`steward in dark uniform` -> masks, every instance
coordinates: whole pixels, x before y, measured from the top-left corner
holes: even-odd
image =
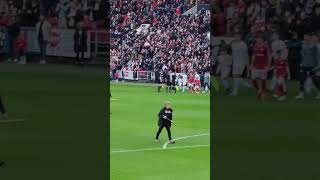
[[[171,88],[176,94],[176,82],[177,76],[174,72],[171,77],[171,81],[172,79],[171,84]]]
[[[165,76],[166,82],[166,90],[167,94],[169,92],[171,92],[171,85],[170,72],[166,72]]]
[[[6,118],[6,111],[4,106],[2,102],[1,95],[0,97],[0,121],[2,118]]]
[[[155,73],[155,84],[156,82],[158,89],[158,91],[159,93],[162,85],[160,84],[162,84],[161,77],[161,71],[159,68]]]
[[[158,114],[158,124],[159,128],[158,131],[156,135],[156,142],[158,142],[159,136],[161,133],[163,128],[165,127],[167,131],[169,140],[170,143],[174,143],[171,136],[171,132],[170,127],[171,129],[171,123],[173,116],[172,114],[173,110],[171,108],[171,104],[170,102],[166,102],[165,105],[166,106],[162,108]]]

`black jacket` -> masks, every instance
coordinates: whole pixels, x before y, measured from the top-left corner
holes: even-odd
[[[172,117],[173,119],[173,114],[172,116],[173,111],[170,107],[170,109],[165,109],[167,108],[163,107],[158,114],[159,119],[158,123],[159,121],[158,125],[161,126],[171,125],[171,121],[168,120],[173,120]],[[164,118],[166,115],[167,119]]]
[[[176,83],[176,78],[177,78],[176,74],[173,74],[172,77],[172,81],[171,83],[174,87]]]
[[[159,84],[161,83],[160,80],[160,71],[158,70],[156,71],[155,72],[155,82]]]
[[[172,85],[171,84],[170,78],[170,74],[168,73],[165,75],[167,87],[168,86]]]
[[[13,38],[15,38],[19,36],[20,32],[20,24],[19,26],[18,22],[14,22],[13,24],[8,27],[8,34]]]
[[[74,36],[74,50],[76,53],[79,52],[86,52],[88,47],[87,46],[87,32],[84,30],[83,29],[81,36],[80,34],[80,30],[78,29],[76,29]]]

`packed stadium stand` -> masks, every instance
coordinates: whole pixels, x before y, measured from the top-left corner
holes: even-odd
[[[33,58],[27,58],[28,62],[34,60],[33,55],[37,55],[39,49],[37,43],[37,39],[35,36],[36,24],[40,22],[39,15],[44,15],[46,20],[50,25],[50,32],[48,40],[48,48],[47,55],[53,57],[52,60],[64,58],[74,58],[76,53],[74,52],[73,43],[73,35],[77,26],[81,25],[86,32],[88,39],[87,46],[86,58],[91,59],[90,61],[96,63],[105,64],[105,59],[109,45],[109,34],[107,29],[108,25],[108,13],[107,9],[109,4],[107,0],[45,0],[41,1],[37,0],[0,0],[0,35],[1,47],[0,51],[3,56],[2,61],[10,61],[14,58],[12,54],[18,49],[11,44],[16,44],[16,36],[17,38],[21,31],[27,41],[24,49],[23,49],[27,56]],[[63,61],[66,62],[73,62],[73,60]],[[20,61],[16,59],[15,62]]]
[[[214,26],[213,24],[214,35],[219,36],[227,35],[228,36],[232,35],[236,31],[240,31],[244,33],[261,32],[265,32],[271,30],[278,30],[284,39],[289,39],[291,34],[296,32],[301,38],[306,31],[315,32],[320,29],[320,18],[320,2],[313,0],[262,0],[260,1],[256,0],[252,1],[244,0],[214,0]]]
[[[76,1],[68,0],[53,0],[49,1],[45,4],[47,15],[53,25],[58,27],[65,28],[75,28],[76,24],[82,20],[84,20],[87,29],[93,29],[106,28],[106,21],[107,13],[106,9],[107,5],[107,1],[93,0]]]
[[[116,0],[112,2],[111,13],[111,69],[116,70],[120,70],[124,68],[129,71],[148,71],[153,72],[162,69],[167,69],[172,72],[185,73],[195,72],[202,74],[209,70],[210,64],[209,60],[210,51],[209,47],[210,17],[209,6],[208,1],[196,1],[174,0],[150,1],[134,0],[130,1],[124,0]],[[203,8],[199,8],[195,11],[184,15],[188,10],[200,4],[207,4],[207,9]]]
[[[0,22],[0,26],[8,26],[12,20],[16,18],[20,18],[21,20],[21,26],[35,26],[39,18],[40,6],[40,1],[34,0],[18,1],[20,0],[9,0],[11,1],[5,0],[0,0],[0,17],[1,15]]]

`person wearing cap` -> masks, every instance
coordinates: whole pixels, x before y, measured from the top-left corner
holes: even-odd
[[[168,100],[167,102],[165,102],[164,106],[160,111],[158,114],[158,124],[159,128],[156,135],[155,141],[158,142],[159,142],[159,137],[164,127],[165,129],[166,127],[168,137],[169,139],[169,143],[172,144],[174,143],[171,136],[171,125],[173,117],[172,112],[173,114],[173,109],[171,108],[171,104]]]

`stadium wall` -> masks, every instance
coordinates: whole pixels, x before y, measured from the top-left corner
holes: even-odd
[[[74,50],[74,37],[75,29],[69,29],[55,28],[51,30],[47,50],[47,55],[50,56],[72,58],[76,57]],[[107,31],[103,30],[89,30],[88,33],[87,42],[88,50],[85,54],[85,58],[107,57],[107,52],[106,48],[108,48],[109,44],[108,39],[108,35]],[[39,54],[40,52],[36,36],[36,29],[28,27],[22,27],[21,30],[24,34],[27,40],[27,44],[26,51],[27,54]],[[1,47],[0,53],[9,53],[9,38],[7,28],[0,28],[0,43]]]

